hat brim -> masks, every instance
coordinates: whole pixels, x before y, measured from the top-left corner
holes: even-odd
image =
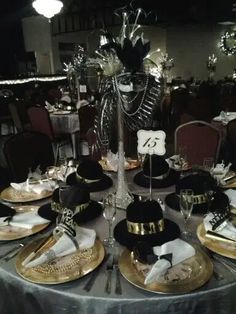
[[[98,181],[97,182],[87,183],[83,181],[78,179],[76,176],[76,172],[74,172],[67,177],[66,182],[69,185],[75,185],[81,188],[89,190],[89,192],[95,192],[105,190],[109,188],[113,185],[113,183],[112,179],[105,174],[103,174],[102,178]]]
[[[11,216],[11,217],[15,215],[16,214],[16,210],[4,204],[0,204],[0,217],[4,217]]]
[[[153,179],[152,177],[152,188],[163,188],[171,186],[175,184],[179,178],[179,173],[176,171],[172,169],[171,168],[167,177],[159,180],[160,179]],[[150,179],[144,175],[143,170],[135,175],[133,181],[138,185],[147,188],[149,188],[150,184]]]
[[[169,241],[171,241],[179,237],[180,235],[180,230],[177,224],[167,219],[164,219],[164,223],[165,227],[164,231],[163,231],[159,233],[148,235],[138,235],[129,233],[127,227],[126,219],[124,219],[117,224],[114,229],[114,236],[116,240],[117,241],[122,245],[126,246],[129,250],[133,250],[134,245],[139,241],[144,241],[148,243],[152,246],[162,245],[163,244]]]
[[[81,212],[76,214],[73,218],[74,220],[77,224],[84,223],[88,222],[100,216],[101,215],[103,210],[102,205],[95,201],[90,200],[89,205]],[[39,216],[52,221],[53,222],[55,222],[58,215],[58,213],[57,212],[52,210],[50,202],[40,207],[38,211]]]
[[[177,211],[180,211],[179,202],[179,198],[177,194],[175,193],[170,193],[172,194],[168,194],[165,199],[165,202],[167,206]],[[202,203],[204,204],[194,204],[193,207],[192,214],[205,214],[207,211],[207,207],[206,203]]]

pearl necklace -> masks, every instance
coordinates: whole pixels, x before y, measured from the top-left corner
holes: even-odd
[[[149,75],[147,75],[147,80],[146,78],[145,86],[144,88],[142,97],[138,107],[135,112],[131,113],[128,113],[124,106],[124,104],[128,104],[132,103],[136,100],[140,93],[141,92],[137,92],[137,93],[133,98],[132,100],[125,100],[122,96],[120,92],[116,76],[112,79],[113,83],[114,90],[117,92],[118,98],[120,102],[122,111],[127,115],[129,116],[133,116],[136,115],[142,106],[143,102],[145,98],[149,82]]]

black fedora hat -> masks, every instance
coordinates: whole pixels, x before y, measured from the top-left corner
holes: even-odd
[[[215,191],[214,191],[211,196],[210,199],[209,210],[210,212],[221,213],[228,213],[229,215],[230,209],[230,202],[228,196],[219,189]]]
[[[126,212],[126,219],[122,220],[115,226],[114,231],[114,236],[117,241],[131,250],[139,241],[143,241],[148,243],[152,246],[161,245],[167,242],[178,238],[180,234],[180,230],[177,224],[168,219],[164,219],[161,207],[157,201],[153,200],[149,200],[143,201],[136,200],[128,205]]]
[[[217,182],[208,172],[199,170],[200,171],[195,171],[179,179],[179,180],[176,184],[176,192],[170,194],[166,196],[165,201],[166,205],[173,209],[180,211],[179,202],[179,195],[181,189],[192,189],[194,193],[194,201],[192,213],[195,214],[203,214],[207,212],[209,204],[208,203],[209,200],[208,195],[209,191],[212,191],[212,193],[217,190]]]
[[[16,210],[4,204],[0,203],[0,217],[11,217],[15,215],[16,214]]]
[[[75,222],[79,224],[81,223],[85,223],[96,218],[101,215],[103,210],[102,205],[95,201],[90,200],[90,195],[89,191],[80,188],[76,186],[70,186],[64,195],[63,203],[63,207],[71,209],[74,213],[73,218]],[[62,214],[62,209],[60,209],[59,198],[59,189],[56,189],[53,194],[52,202],[44,205],[39,208],[38,213],[41,217],[48,219],[52,221],[55,221],[60,211]]]
[[[179,173],[173,169],[170,168],[169,165],[163,156],[159,156],[155,154],[151,156],[152,166],[152,187],[155,188],[162,188],[170,186],[175,184],[179,177]],[[134,177],[134,181],[137,185],[148,188],[150,185],[150,159],[148,155],[145,158],[143,166],[143,170],[135,175]]]
[[[113,185],[112,179],[105,174],[104,174],[102,166],[100,165],[98,161],[89,159],[84,159],[78,166],[76,172],[75,172],[71,174],[67,177],[66,183],[70,185],[75,185],[82,188],[87,189],[91,192],[101,191],[107,189]]]

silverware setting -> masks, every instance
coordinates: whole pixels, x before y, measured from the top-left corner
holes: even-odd
[[[115,270],[116,274],[116,278],[115,293],[120,295],[122,294],[122,290],[120,278],[120,272],[118,264],[118,260],[119,258],[118,254],[115,254],[113,260],[113,267]]]
[[[98,275],[102,265],[106,263],[110,257],[110,253],[107,253],[105,256],[103,261],[97,269],[93,271],[90,278],[85,285],[83,289],[88,292],[90,291],[93,286],[96,279]]]
[[[112,293],[111,292],[111,288],[112,276],[113,271],[115,271],[116,280],[115,287],[115,293],[120,295],[122,294],[122,290],[120,276],[120,272],[118,264],[119,255],[118,254],[114,254],[107,264],[106,269],[107,279],[105,288],[105,292],[108,294]]]
[[[204,252],[213,260],[221,264],[226,268],[233,274],[236,274],[236,263],[233,262],[227,258],[220,255],[211,251],[207,248],[201,244],[200,249]],[[213,273],[216,279],[222,279],[223,275],[220,274],[215,271],[215,267]]]
[[[4,254],[0,255],[0,259],[5,260],[3,261],[7,261],[15,256],[19,251],[25,244],[23,243],[19,243],[19,244],[15,246],[6,252]]]
[[[114,261],[114,257],[112,255],[112,258],[108,260],[106,268],[107,279],[105,288],[105,292],[108,294],[112,293],[111,292],[111,283],[113,268]]]

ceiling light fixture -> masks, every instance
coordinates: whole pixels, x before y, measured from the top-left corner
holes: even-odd
[[[37,12],[38,13],[44,16],[49,19],[60,12],[63,6],[63,3],[59,0],[35,0],[32,4],[33,7]]]

